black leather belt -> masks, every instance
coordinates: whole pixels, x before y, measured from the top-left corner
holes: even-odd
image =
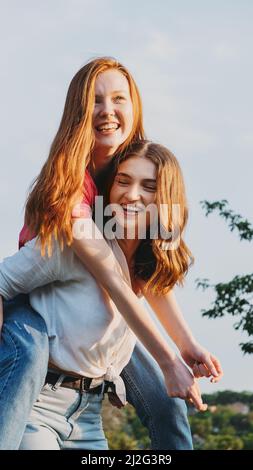
[[[99,394],[102,392],[103,388],[103,383],[102,383],[96,387],[90,389],[90,385],[92,381],[92,378],[86,377],[81,377],[70,376],[64,375],[64,377],[60,383],[59,386],[73,389],[78,390],[81,392],[85,392],[93,394]],[[50,384],[54,387],[57,383],[57,382],[63,374],[60,374],[57,370],[57,372],[48,371],[47,376],[46,374],[45,384],[48,383]]]

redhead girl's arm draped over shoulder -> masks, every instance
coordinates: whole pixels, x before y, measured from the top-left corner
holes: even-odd
[[[204,411],[207,407],[203,403],[198,385],[194,378],[187,368],[171,349],[144,307],[143,308],[138,299],[128,284],[121,275],[121,268],[112,251],[103,238],[102,234],[94,223],[91,218],[74,220],[74,224],[82,225],[82,238],[78,239],[74,236],[72,247],[79,258],[97,281],[106,291],[132,330],[158,363],[164,375],[166,385],[168,393],[171,397],[190,398],[198,410]],[[73,225],[74,232],[78,229]]]
[[[174,354],[170,349],[167,343],[163,338],[146,311],[142,307],[138,299],[127,282],[124,280],[121,268],[112,251],[104,239],[100,231],[91,218],[74,219],[73,230],[74,235],[72,247],[85,266],[95,278],[100,285],[104,288],[132,330],[150,352],[160,365],[174,359]],[[81,229],[82,239],[76,239],[77,223]]]

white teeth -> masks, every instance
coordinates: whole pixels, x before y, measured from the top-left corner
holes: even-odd
[[[118,129],[119,125],[120,124],[114,123],[109,123],[107,124],[103,124],[97,127],[97,130],[101,131],[106,130],[114,129]]]
[[[123,204],[122,206],[124,210],[126,210],[128,212],[137,213],[143,211],[143,209],[139,207],[128,205]]]

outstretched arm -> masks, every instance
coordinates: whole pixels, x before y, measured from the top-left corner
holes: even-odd
[[[149,291],[148,293],[144,293],[146,299],[166,331],[177,346],[180,352],[182,357],[185,361],[193,370],[195,377],[200,377],[204,376],[208,377],[212,376],[211,382],[215,382],[219,381],[223,374],[219,360],[212,354],[200,345],[198,343],[194,337],[182,314],[179,306],[177,302],[173,291],[171,290],[166,295],[160,296],[155,296]]]
[[[194,378],[187,368],[171,349],[167,342],[158,329],[146,310],[142,306],[124,277],[121,268],[109,246],[103,238],[102,234],[91,219],[75,219],[73,230],[74,237],[79,231],[79,229],[82,225],[82,237],[74,238],[72,247],[85,266],[95,278],[100,285],[104,288],[132,330],[157,362],[163,372],[168,392],[170,396],[192,399],[196,407],[200,410],[206,409],[202,401],[200,393]]]

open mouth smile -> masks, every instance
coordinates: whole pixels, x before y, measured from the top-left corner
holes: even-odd
[[[97,126],[95,126],[96,131],[97,131],[103,134],[110,134],[115,132],[120,128],[120,124],[115,122],[116,123],[113,122],[109,123],[103,123]]]
[[[145,210],[141,207],[136,206],[129,204],[122,204],[121,206],[123,209],[125,215],[130,216],[137,216],[139,213],[144,211]]]

